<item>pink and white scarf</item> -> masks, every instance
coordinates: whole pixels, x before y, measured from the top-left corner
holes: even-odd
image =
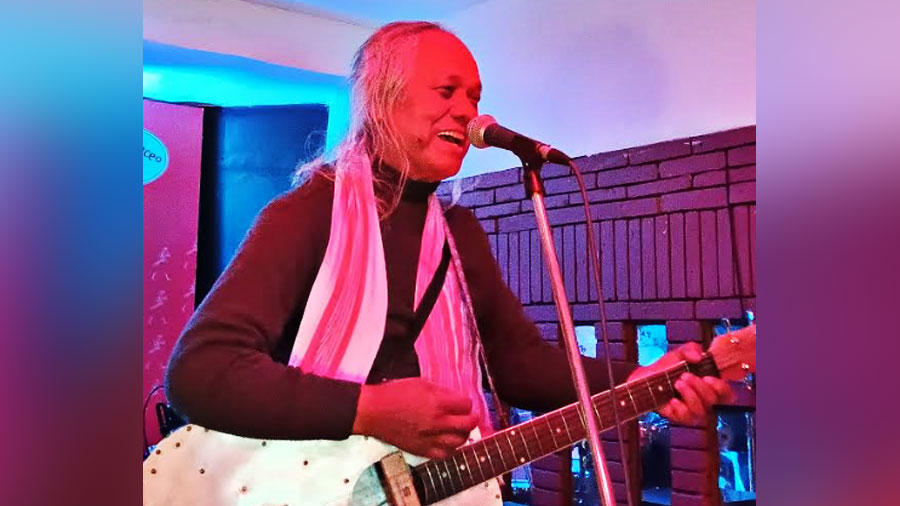
[[[387,308],[387,284],[383,246],[373,188],[371,168],[367,162],[360,170],[336,170],[330,236],[322,264],[313,285],[288,365],[299,367],[305,372],[364,384],[383,338]],[[437,197],[431,194],[424,227],[416,277],[415,303],[417,307],[440,261],[445,237],[450,246],[452,257],[443,286],[432,311],[415,343],[422,378],[472,398],[474,411],[479,415],[481,434],[492,432],[488,412],[482,392],[480,370],[478,366],[477,329],[456,248]]]

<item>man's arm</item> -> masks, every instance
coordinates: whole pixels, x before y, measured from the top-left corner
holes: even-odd
[[[448,216],[456,227],[454,235],[463,258],[467,281],[475,303],[479,326],[499,394],[505,401],[522,408],[546,411],[577,400],[565,351],[544,342],[533,322],[525,314],[520,302],[504,283],[480,223],[468,209],[456,208]],[[673,399],[659,411],[674,421],[685,423],[695,420],[709,410],[713,404],[729,400],[734,395],[727,383],[717,378],[707,377],[701,379],[687,372],[675,385],[682,399]],[[701,351],[698,345],[691,343],[667,354],[651,366],[638,368],[637,364],[613,362],[613,374],[616,384],[650,374],[679,360],[700,361]],[[610,388],[605,360],[585,358],[584,363],[591,393],[604,391]]]
[[[360,388],[357,384],[310,375],[272,359],[294,341],[290,331],[295,332],[327,241],[329,225],[322,215],[330,216],[328,187],[314,180],[267,205],[260,214],[232,261],[191,319],[176,345],[167,370],[167,396],[175,408],[192,422],[217,430],[247,437],[301,439],[345,439],[351,432]]]
[[[487,238],[475,216],[467,209],[456,207],[447,212],[464,268],[488,362],[500,396],[505,401],[524,409],[547,411],[577,401],[565,350],[546,342],[535,325],[525,313],[521,303],[503,281],[498,265],[491,252]],[[605,361],[587,358],[584,362],[590,390],[595,393],[607,390],[610,386]],[[637,365],[614,361],[613,372],[617,383],[624,381]]]

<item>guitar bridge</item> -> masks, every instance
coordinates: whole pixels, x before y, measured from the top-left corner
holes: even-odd
[[[401,452],[393,452],[382,458],[375,466],[382,484],[383,489],[387,494],[390,506],[422,506],[415,488],[410,470]]]

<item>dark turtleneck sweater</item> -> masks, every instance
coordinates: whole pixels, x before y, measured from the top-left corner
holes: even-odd
[[[361,386],[355,383],[316,376],[286,365],[308,297],[326,249],[330,230],[333,182],[316,175],[311,180],[273,200],[261,212],[235,256],[188,323],[176,345],[169,364],[166,381],[168,400],[192,423],[246,437],[277,439],[342,439],[350,436]],[[459,253],[491,370],[501,399],[524,409],[549,410],[576,400],[564,351],[544,342],[518,301],[503,282],[486,237],[476,217],[465,208],[453,206],[445,214]],[[429,196],[438,184],[408,181],[396,209],[381,222],[388,287],[388,305],[385,332],[367,383],[419,375],[418,362],[408,330],[413,317],[416,269]],[[592,360],[585,365],[593,392],[608,389],[604,364]],[[634,366],[615,367],[616,382],[624,380]]]

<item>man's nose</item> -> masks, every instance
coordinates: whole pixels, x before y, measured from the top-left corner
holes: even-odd
[[[454,102],[450,113],[460,122],[467,125],[470,121],[478,115],[478,106],[469,98],[463,95],[461,98],[457,98]]]

